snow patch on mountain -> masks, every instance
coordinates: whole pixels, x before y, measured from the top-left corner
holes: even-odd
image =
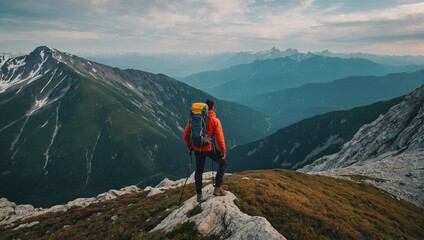
[[[56,122],[54,131],[53,131],[50,143],[46,151],[43,155],[45,156],[45,161],[43,166],[43,170],[46,176],[48,174],[47,167],[49,161],[49,157],[50,149],[53,144],[60,127],[59,122],[59,104],[56,109]]]
[[[34,104],[33,106],[27,114],[27,116],[30,116],[35,112],[40,109],[48,103],[48,97],[46,97],[40,100],[38,100],[36,99]]]
[[[296,142],[293,147],[290,151],[290,154],[292,154],[297,148],[301,146],[301,144]]]
[[[11,56],[5,55],[4,56],[0,56],[0,70],[1,68],[7,61],[10,57]]]
[[[97,136],[96,141],[94,144],[93,149],[91,151],[91,155],[92,156],[88,157],[88,149],[86,149],[86,165],[87,170],[86,179],[84,187],[86,187],[89,181],[92,167],[92,162],[94,155],[94,153],[102,132],[102,130],[101,128]]]
[[[12,70],[16,70],[16,69],[21,67],[25,65],[26,65],[25,58],[26,60],[26,56],[22,58],[15,58],[10,60],[10,65],[7,66],[7,69],[8,71]],[[5,63],[8,61],[3,62]]]
[[[40,94],[44,91],[44,90],[50,83],[56,73],[57,69],[57,67],[52,74],[51,78],[49,80],[43,88],[41,89]]]

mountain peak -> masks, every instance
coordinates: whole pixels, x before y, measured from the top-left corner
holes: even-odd
[[[33,52],[49,51],[51,52],[53,51],[57,51],[57,50],[49,46],[38,46],[40,47],[36,47]]]
[[[58,55],[58,54],[62,54],[61,52],[51,47],[47,46],[40,46],[36,48],[33,51],[27,55],[32,56],[37,56],[37,55],[41,57],[41,59],[43,59],[48,56],[52,58],[56,58],[54,57]]]
[[[20,86],[26,83],[30,83],[42,77],[56,66],[58,62],[54,54],[55,50],[51,48],[44,46],[40,46],[33,51],[27,55],[20,56],[16,57],[7,58],[0,62],[0,93],[5,91],[9,88],[15,86]]]

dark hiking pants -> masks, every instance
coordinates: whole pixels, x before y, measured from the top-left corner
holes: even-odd
[[[226,160],[222,158],[221,153],[219,150],[215,149],[215,150],[205,152],[201,152],[195,151],[196,164],[195,179],[196,191],[197,193],[201,193],[202,185],[202,175],[204,171],[205,160],[206,158],[207,157],[219,164],[219,165],[216,177],[216,181],[215,186],[217,187],[221,187],[222,185],[222,179],[225,172],[226,166]]]

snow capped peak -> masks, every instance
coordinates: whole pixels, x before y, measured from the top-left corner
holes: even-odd
[[[0,71],[0,93],[4,92],[8,89],[22,88],[26,84],[32,83],[34,81],[42,77],[54,68],[55,68],[58,62],[54,60],[53,53],[50,47],[41,46],[36,48],[35,50],[27,55],[14,57],[0,57],[0,67],[2,71]]]
[[[49,51],[55,52],[53,51],[57,51],[57,50],[49,46],[45,46],[49,49],[51,50]]]

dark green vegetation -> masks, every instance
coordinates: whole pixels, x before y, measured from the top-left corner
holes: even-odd
[[[404,200],[398,200],[392,195],[365,183],[360,183],[323,176],[311,175],[285,170],[268,170],[266,171],[249,171],[225,177],[224,181],[229,190],[238,197],[236,203],[242,211],[250,215],[258,215],[267,218],[274,228],[288,239],[418,239],[422,237],[424,220],[424,210]],[[203,238],[198,235],[196,227],[193,223],[189,222],[180,225],[170,233],[159,232],[147,233],[153,228],[173,210],[178,203],[181,188],[176,188],[145,199],[147,192],[124,195],[116,199],[100,203],[92,204],[86,208],[73,208],[63,213],[52,213],[21,221],[17,224],[39,221],[40,223],[30,228],[24,228],[14,231],[10,228],[0,227],[0,239],[142,239],[218,239],[216,235]],[[195,195],[194,187],[191,183],[187,188],[183,198],[186,199]],[[248,177],[250,180],[243,180],[242,177]]]
[[[37,80],[12,87],[0,95],[0,195],[18,203],[28,203],[44,207],[66,202],[77,197],[92,196],[110,189],[138,183],[152,184],[163,179],[163,176],[178,177],[185,175],[188,157],[187,149],[183,140],[183,131],[187,122],[191,103],[206,100],[212,96],[168,77],[135,70],[122,70],[98,64],[44,47],[40,47],[26,57],[26,63],[22,68],[13,69],[15,76],[19,78],[19,71],[25,74],[39,68],[50,71]],[[264,115],[241,105],[215,99],[217,117],[221,119],[225,134],[227,146],[232,146],[251,141],[266,135],[268,126]],[[2,68],[3,77],[10,75],[6,63]]]
[[[311,175],[285,170],[276,169],[265,171],[249,171],[234,175],[227,178],[228,187],[238,198],[237,204],[242,211],[250,215],[257,215],[265,217],[275,229],[288,239],[421,239],[424,232],[424,210],[404,200],[399,200],[388,193],[367,184],[360,183],[323,176]],[[251,180],[242,180],[241,177],[249,177]]]
[[[424,84],[424,70],[411,73],[398,73],[390,74],[380,77],[370,76],[350,77],[341,79],[326,83],[315,83],[307,84],[297,88],[289,89],[253,96],[247,96],[243,98],[242,103],[259,111],[269,114],[273,122],[277,122],[278,126],[283,127],[309,117],[327,112],[339,110],[344,110],[373,103],[379,101],[387,100],[407,94],[411,92],[418,87]]]
[[[250,95],[255,95],[289,88],[298,87],[307,83],[318,83],[327,82],[346,77],[353,76],[366,76],[370,75],[379,76],[397,72],[410,72],[422,69],[422,66],[406,66],[402,67],[385,65],[379,64],[363,59],[354,58],[348,59],[325,57],[313,54],[309,57],[300,61],[294,60],[290,57],[274,59],[256,61],[252,63],[235,66],[221,71],[210,71],[192,75],[181,80],[200,89],[204,90],[218,98],[230,100],[239,102],[241,98]]]
[[[344,111],[338,111],[332,112],[306,119],[279,130],[275,133],[269,136],[257,141],[236,147],[229,152],[227,158],[232,162],[228,166],[228,171],[238,171],[260,169],[282,168],[291,169],[297,169],[311,163],[318,158],[322,156],[338,152],[343,144],[351,139],[360,127],[375,120],[379,115],[387,112],[389,108],[395,105],[401,101],[404,97],[400,97],[392,100],[380,102],[373,104]]]
[[[202,212],[202,209],[200,205],[199,204],[197,205],[191,210],[186,214],[188,215],[186,216],[191,217],[198,214]]]

